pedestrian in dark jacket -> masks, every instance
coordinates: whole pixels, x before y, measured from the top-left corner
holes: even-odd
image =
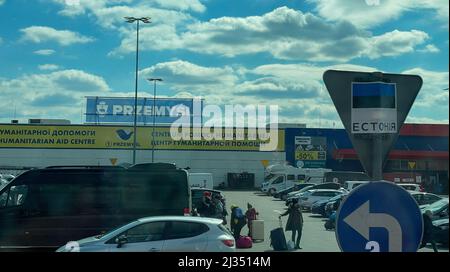
[[[252,237],[252,221],[257,219],[258,212],[256,210],[250,203],[247,203],[247,210],[245,214],[247,220],[248,232],[248,236],[251,237]]]
[[[289,215],[288,218],[286,225],[286,231],[292,231],[292,241],[296,243],[295,244],[295,249],[301,249],[300,246],[300,242],[302,234],[303,220],[303,218],[301,208],[299,204],[298,203],[298,199],[293,199],[293,200],[289,205],[288,210],[284,213],[280,215],[280,219],[282,215],[283,216]],[[295,240],[296,234],[297,232],[297,237],[296,242]]]
[[[427,210],[423,215],[424,230],[423,235],[421,246],[421,248],[426,246],[429,242],[432,245],[434,252],[438,252],[434,236],[434,226],[432,223],[432,215],[431,211]]]
[[[234,237],[236,241],[239,239],[242,228],[244,227],[246,223],[246,219],[242,209],[235,205],[231,205],[231,214],[230,227]]]
[[[202,198],[202,203],[201,201],[200,206],[197,210],[201,217],[214,217],[215,213],[215,206],[212,200],[211,196],[211,192],[205,191]]]

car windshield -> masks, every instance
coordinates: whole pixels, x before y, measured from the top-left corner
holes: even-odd
[[[443,207],[448,206],[449,202],[449,200],[447,199],[443,199],[438,201],[437,201],[426,207],[426,210],[429,210],[434,213],[437,211],[441,210]]]
[[[304,188],[296,192],[299,193],[303,193],[308,191],[315,186],[312,185],[310,186],[304,187]]]

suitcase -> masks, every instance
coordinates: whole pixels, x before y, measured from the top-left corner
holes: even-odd
[[[257,219],[252,221],[252,237],[253,241],[264,241],[264,221],[262,220]]]
[[[270,238],[271,242],[270,244],[274,250],[279,251],[284,251],[288,249],[287,246],[286,239],[284,234],[284,230],[282,226],[282,222],[280,217],[280,227],[272,230],[270,234]]]
[[[252,246],[252,241],[251,237],[247,236],[240,236],[238,240],[236,242],[236,247],[239,248],[251,248]]]
[[[331,220],[327,220],[324,225],[324,226],[326,230],[330,230],[334,229],[334,225],[332,221]]]

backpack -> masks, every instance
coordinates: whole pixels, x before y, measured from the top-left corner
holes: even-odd
[[[236,208],[235,211],[235,216],[236,218],[240,218],[244,217],[244,216],[243,212],[241,208]]]

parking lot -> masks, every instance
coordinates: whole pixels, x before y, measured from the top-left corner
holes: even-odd
[[[256,208],[259,213],[259,218],[264,220],[264,225],[265,239],[261,242],[254,242],[252,249],[237,249],[237,251],[250,252],[269,252],[274,250],[270,246],[270,231],[279,226],[278,216],[280,212],[284,212],[286,208],[285,202],[266,195],[256,191],[223,191],[225,196],[228,210],[232,204],[238,205],[245,211],[248,202]],[[304,221],[303,232],[300,246],[302,249],[295,251],[300,252],[341,252],[336,240],[334,231],[327,231],[324,227],[325,218],[307,212],[303,212]],[[418,250],[421,252],[433,252],[431,246]],[[248,231],[247,226],[242,229],[241,235],[246,235]],[[288,216],[282,217],[283,227],[284,228]],[[285,232],[286,239],[290,239],[292,232]],[[443,251],[448,252],[448,248],[439,247],[439,251]],[[231,220],[228,217],[228,222]]]

